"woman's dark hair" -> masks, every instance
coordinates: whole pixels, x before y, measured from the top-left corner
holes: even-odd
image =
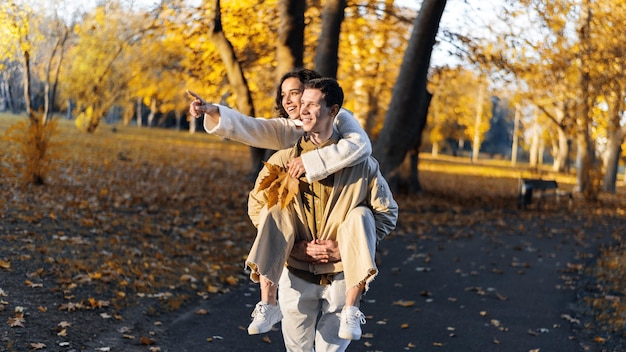
[[[296,69],[287,73],[282,76],[277,89],[274,109],[279,117],[288,118],[289,116],[282,106],[282,85],[285,80],[289,78],[298,78],[303,84],[312,79],[319,78],[322,76],[314,70],[299,68],[301,69]]]

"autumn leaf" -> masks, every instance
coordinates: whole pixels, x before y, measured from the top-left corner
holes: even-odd
[[[41,283],[35,283],[29,280],[25,280],[25,285],[32,288],[43,287],[43,284]]]
[[[15,316],[17,317],[12,318],[8,318],[7,322],[10,327],[24,327],[25,320],[21,314],[19,314]]]
[[[78,303],[68,302],[69,303],[59,305],[58,311],[59,310],[65,310],[69,312],[69,311],[73,311],[81,307],[82,306]]]
[[[141,337],[140,338],[140,343],[143,345],[152,345],[156,342],[154,340],[148,337],[143,336]]]
[[[233,275],[229,275],[225,280],[228,284],[233,286],[237,284],[238,283],[238,279],[234,276]]]
[[[281,196],[281,208],[285,208],[298,194],[300,189],[299,187],[300,183],[298,179],[294,178],[295,177],[287,176],[281,186],[281,190],[278,191]]]
[[[264,163],[268,171],[268,175],[263,178],[259,183],[257,190],[259,192],[265,190],[268,198],[267,203],[268,209],[280,202],[281,208],[285,208],[298,194],[300,190],[300,180],[290,176],[284,168],[265,162]]]
[[[415,301],[398,300],[393,302],[393,305],[397,305],[403,307],[412,307],[415,303]]]
[[[8,261],[7,261],[0,259],[0,268],[7,270],[10,268],[10,264],[12,264]]]
[[[282,176],[279,175],[268,188],[266,192],[267,194],[268,199],[267,204],[268,209],[272,207],[278,203],[279,199],[279,189],[281,185],[282,181],[282,178],[284,178],[284,175]]]
[[[258,191],[261,191],[269,187],[284,171],[283,169],[276,165],[268,163],[264,161],[263,160],[263,164],[265,165],[269,172],[267,176],[263,178],[259,184],[258,189]]]
[[[180,280],[183,282],[195,282],[199,281],[193,276],[188,274],[183,274],[182,276],[181,274]]]
[[[31,343],[30,345],[32,349],[37,350],[43,349],[47,347],[46,344],[42,343]]]

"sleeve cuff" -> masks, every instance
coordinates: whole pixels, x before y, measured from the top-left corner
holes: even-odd
[[[314,150],[303,154],[301,156],[306,173],[306,178],[308,182],[313,182],[324,178],[328,176],[327,174],[326,167],[318,151]]]

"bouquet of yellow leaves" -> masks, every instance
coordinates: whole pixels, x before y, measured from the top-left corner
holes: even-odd
[[[286,207],[298,194],[300,190],[300,183],[299,179],[290,176],[286,170],[280,166],[264,162],[263,163],[269,171],[268,175],[262,179],[258,186],[257,192],[267,189],[268,201],[267,203],[268,209],[280,202],[281,209]]]

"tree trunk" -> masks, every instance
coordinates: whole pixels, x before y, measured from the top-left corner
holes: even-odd
[[[136,107],[136,119],[137,127],[141,127],[142,125],[143,101],[144,100],[140,97],[137,98]]]
[[[539,132],[539,125],[536,120],[533,124],[532,131],[531,144],[529,152],[529,165],[534,168],[538,168],[539,140],[540,139]]]
[[[483,107],[484,92],[486,88],[486,82],[482,82],[480,79],[480,85],[478,94],[477,103],[475,123],[475,129],[473,138],[472,151],[472,162],[478,162],[480,150],[481,143],[480,132],[480,126],[482,121]]]
[[[5,77],[6,77],[4,73],[0,73],[0,101],[2,104],[0,107],[0,111],[6,111],[9,107],[10,97],[9,92],[8,83]]]
[[[66,119],[71,120],[72,118],[72,112],[73,106],[71,99],[67,99],[67,104]]]
[[[35,124],[38,123],[38,120],[34,113],[32,109],[31,88],[30,78],[31,74],[30,69],[30,54],[28,50],[24,50],[23,54],[24,74],[23,85],[24,83],[24,93],[25,107],[27,115],[30,120],[31,124]]]
[[[593,182],[591,173],[593,164],[593,146],[591,142],[590,129],[590,85],[591,81],[589,63],[591,44],[590,26],[591,20],[590,0],[584,0],[582,4],[579,32],[579,38],[581,47],[580,58],[580,78],[581,96],[579,102],[578,116],[577,120],[578,130],[578,134],[577,138],[578,150],[577,190],[582,193],[586,199],[591,200],[597,197],[596,191],[593,186]]]
[[[9,107],[10,111],[14,114],[20,114],[19,98],[20,94],[23,95],[23,91],[20,93],[17,87],[19,87],[19,82],[20,78],[16,68],[12,67],[7,73],[8,75],[6,82],[7,94]]]
[[[613,94],[607,95],[608,107],[607,145],[603,156],[603,160],[605,168],[602,190],[609,193],[615,194],[620,155],[622,150],[621,146],[626,136],[626,126],[622,126],[622,114],[625,106],[622,86],[618,80],[614,80],[611,85]]]
[[[150,111],[147,118],[147,126],[150,127],[154,127],[154,119],[156,115],[157,111],[157,100],[155,96],[152,96],[150,100]]]
[[[605,163],[605,171],[603,183],[603,191],[615,194],[616,190],[617,175],[618,173],[619,157],[621,153],[621,146],[623,139],[623,134],[620,139],[616,134],[622,134],[620,133],[612,133],[609,137],[606,150],[604,159]]]
[[[516,103],[515,109],[514,126],[512,139],[511,156],[511,165],[516,167],[517,162],[518,150],[519,132],[520,114],[520,105]]]
[[[564,129],[559,125],[557,126],[558,142],[558,149],[555,156],[554,161],[553,170],[557,172],[568,172],[568,167],[570,147],[570,143],[567,135]]]
[[[439,148],[440,143],[438,142],[432,142],[432,144],[431,153],[432,157],[438,157],[439,153]]]
[[[315,61],[316,71],[325,77],[330,77],[337,78],[338,60],[339,40],[341,29],[341,25],[344,19],[344,12],[347,5],[347,0],[328,0],[325,5],[322,16],[322,28],[318,43]]]
[[[299,0],[281,0],[279,5],[280,17],[280,23],[278,29],[277,60],[277,81],[286,73],[296,68],[303,66],[304,40],[304,36],[305,20],[304,15],[306,7],[306,2]]]
[[[198,119],[192,116],[189,116],[189,132],[190,134],[194,134],[196,131],[197,127]]]
[[[52,116],[56,92],[61,65],[63,61],[65,49],[65,43],[69,35],[69,31],[66,26],[63,35],[56,42],[46,67],[46,74],[44,100],[44,110],[43,119],[44,125]],[[59,60],[55,69],[53,77],[51,77],[52,65],[57,52],[59,52]]]
[[[249,116],[254,116],[255,114],[251,92],[250,91],[241,66],[237,59],[232,45],[225,35],[223,31],[221,20],[221,15],[220,0],[214,0],[214,17],[211,24],[210,33],[211,39],[218,51],[226,69],[228,79],[231,87],[235,93],[237,108],[243,114]],[[254,178],[263,167],[262,162],[266,154],[265,149],[250,147],[251,152],[252,170]]]
[[[176,124],[176,131],[180,131],[181,129],[181,125],[182,113],[179,109],[175,109],[174,111]]]
[[[392,98],[381,133],[374,146],[373,155],[379,160],[382,173],[388,178],[395,176],[408,151],[417,145],[421,144],[421,135],[426,123],[426,114],[430,100],[430,94],[426,91],[427,76],[433,47],[441,18],[446,4],[446,0],[424,0],[419,13],[414,22],[414,26],[393,91]]]

